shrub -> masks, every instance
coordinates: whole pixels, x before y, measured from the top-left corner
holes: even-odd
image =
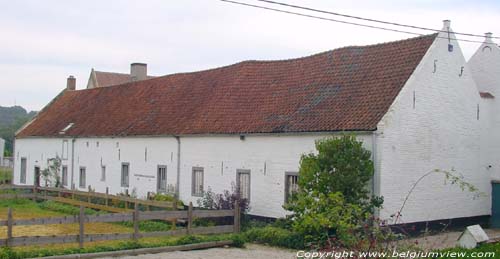
[[[298,233],[293,232],[285,229],[269,226],[262,228],[256,228],[250,229],[243,233],[245,241],[259,243],[288,248],[295,249],[305,249],[305,244],[303,236]]]
[[[177,206],[184,206],[183,202],[175,198],[174,195],[168,194],[157,194],[153,193],[150,195],[150,199],[156,201],[157,201],[175,202],[175,201],[177,202]]]
[[[358,244],[363,240],[372,235],[373,215],[374,208],[381,207],[382,197],[369,197],[368,183],[373,175],[374,169],[370,152],[362,147],[362,142],[356,140],[355,136],[343,135],[339,137],[327,138],[316,142],[317,154],[309,154],[301,156],[298,184],[298,192],[292,195],[288,203],[284,207],[293,213],[291,217],[293,229],[305,237],[307,241],[315,242],[322,246],[326,245],[331,246],[333,240],[336,246],[351,247]],[[378,233],[378,229],[373,229],[373,231]]]
[[[244,222],[246,212],[249,207],[248,200],[240,197],[233,184],[231,191],[225,189],[222,194],[216,194],[208,187],[208,191],[203,194],[203,197],[197,200],[198,207],[205,209],[220,210],[233,210],[236,202],[238,202],[241,214],[241,218]],[[232,224],[234,219],[231,217],[227,217],[223,218],[206,220],[201,220],[200,222],[206,221],[211,222],[218,224]]]

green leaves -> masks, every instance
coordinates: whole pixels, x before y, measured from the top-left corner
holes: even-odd
[[[307,241],[316,242],[323,246],[333,236],[344,246],[353,246],[361,237],[355,233],[365,232],[366,226],[371,225],[373,209],[381,207],[383,201],[382,197],[369,197],[370,190],[366,187],[374,174],[374,168],[370,151],[363,148],[362,142],[357,140],[355,136],[349,135],[342,135],[316,141],[317,154],[306,154],[301,157],[298,183],[300,191],[291,197],[289,203],[284,206],[287,210],[292,211],[293,229],[304,236]]]

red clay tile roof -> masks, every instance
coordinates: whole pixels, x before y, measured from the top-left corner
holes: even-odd
[[[483,98],[494,98],[494,97],[491,93],[487,92],[480,92],[480,97]]]
[[[129,74],[118,73],[110,72],[95,71],[96,79],[98,83],[98,87],[105,87],[123,84],[130,82],[131,82],[131,78]],[[147,80],[148,79],[156,78],[154,76],[147,76]]]
[[[19,133],[16,137],[41,136],[57,136],[70,122],[75,124],[66,132],[65,136],[114,136],[248,133],[306,132],[375,130],[378,123],[415,69],[434,40],[436,35],[429,35],[400,41],[361,47],[347,47],[302,58],[279,61],[247,61],[224,67],[204,71],[169,75],[149,80],[108,87],[65,92],[37,116],[35,120]]]

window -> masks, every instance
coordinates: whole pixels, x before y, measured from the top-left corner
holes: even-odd
[[[288,172],[286,173],[285,174],[285,203],[288,202],[289,197],[294,193],[298,191],[298,173],[296,172]]]
[[[203,184],[204,180],[204,169],[200,167],[193,167],[192,176],[192,196],[202,196],[203,194],[204,188]]]
[[[25,184],[26,184],[26,177],[27,163],[27,159],[25,158],[21,158],[21,162],[20,175],[20,183]]]
[[[121,187],[129,187],[129,163],[122,163],[121,176]]]
[[[104,181],[102,182],[106,181],[106,167],[107,166],[103,165],[101,167],[101,181]]]
[[[80,169],[79,178],[79,187],[81,188],[85,188],[86,186],[86,169],[85,167],[81,167]]]
[[[248,170],[238,170],[237,173],[237,191],[240,196],[240,198],[250,200],[250,171]]]
[[[166,166],[160,166],[162,165],[158,166],[157,177],[157,191],[158,193],[162,193],[166,192],[167,185],[166,176]]]
[[[68,170],[67,166],[63,165],[62,168],[62,184],[63,186],[67,186],[68,184]]]
[[[68,146],[69,148],[68,140],[63,140],[62,151],[62,158],[63,160],[67,160],[68,158]]]

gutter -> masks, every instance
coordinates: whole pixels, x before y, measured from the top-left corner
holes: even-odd
[[[180,159],[181,161],[181,141],[179,136],[175,136],[175,137],[177,141],[177,176],[176,183],[175,194],[178,200],[180,197],[180,177],[181,167],[180,169],[181,164]]]
[[[72,144],[71,161],[71,187],[70,187],[72,190],[75,189],[74,178],[74,158],[75,144],[76,140],[74,137],[72,140]]]

